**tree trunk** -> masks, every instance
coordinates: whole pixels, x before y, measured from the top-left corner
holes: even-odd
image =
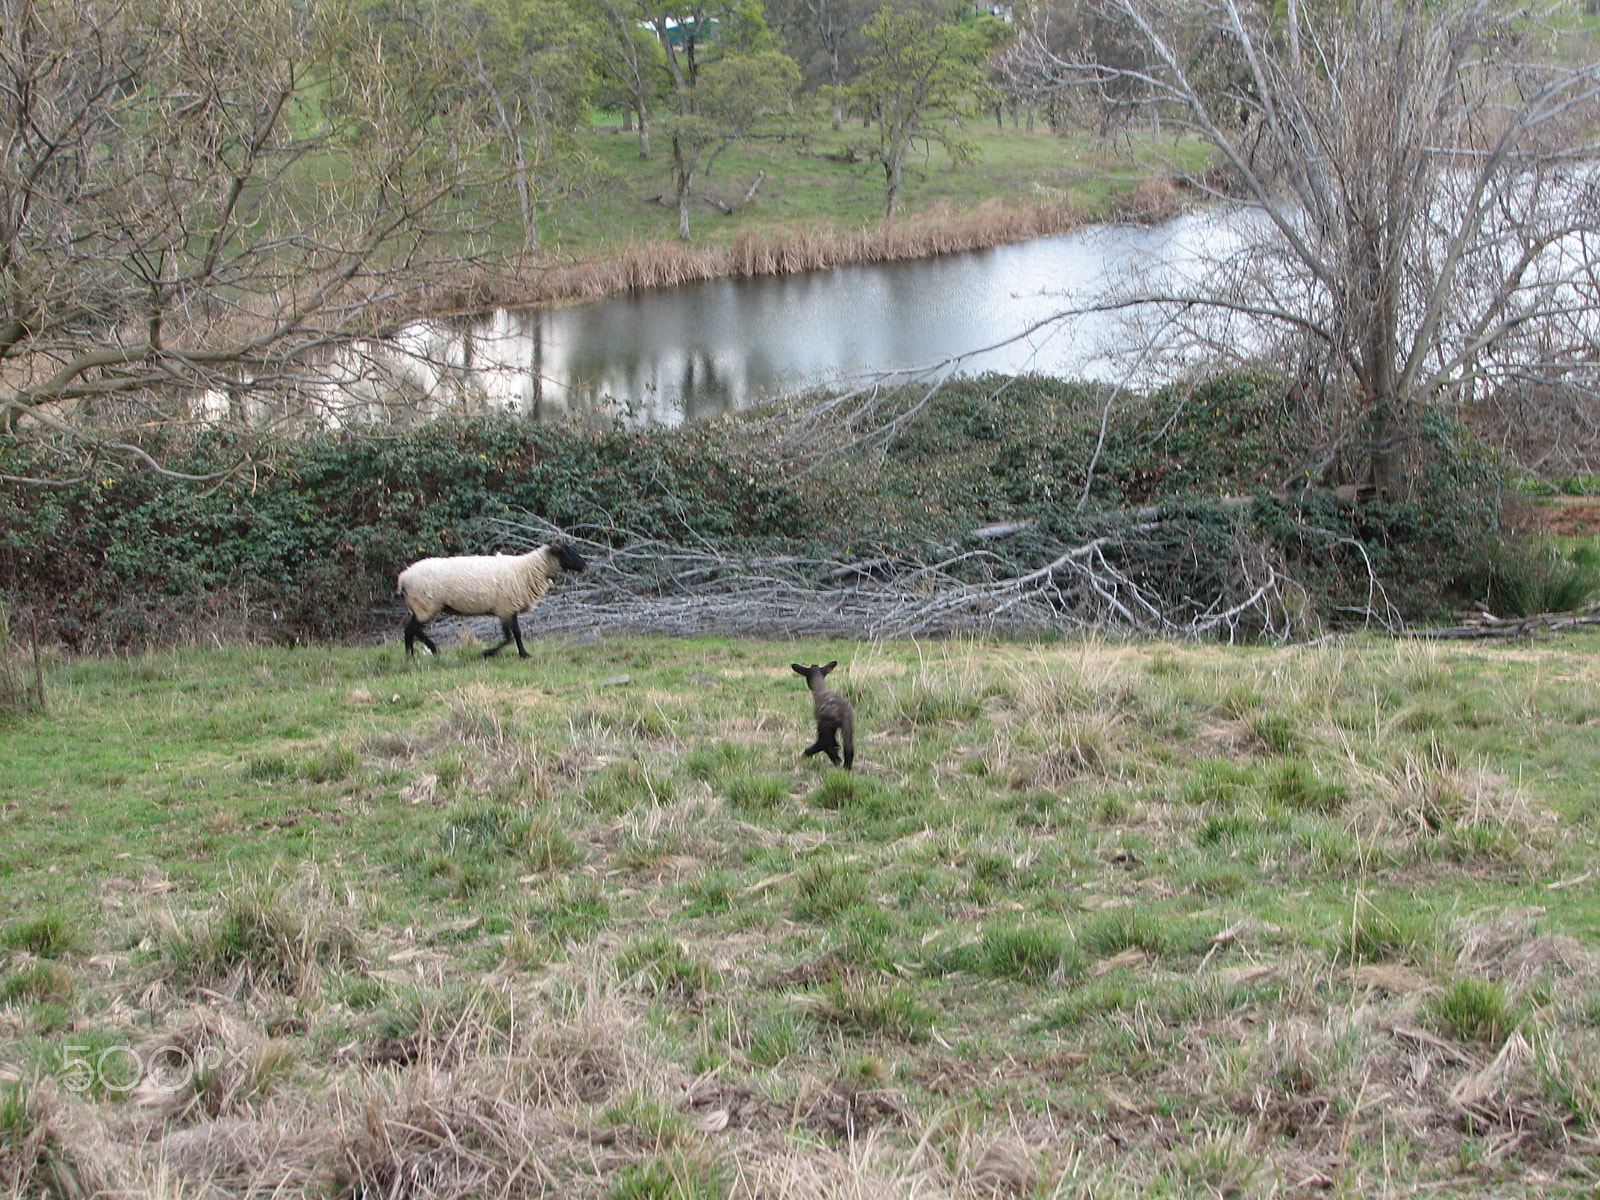
[[[634,110],[631,104],[623,105],[622,116],[622,124],[621,128],[623,132],[634,132]]]
[[[650,157],[649,131],[648,120],[645,111],[641,106],[638,112],[639,158],[646,158]]]
[[[528,168],[519,139],[514,139],[515,151],[514,179],[518,198],[523,231],[523,250],[537,250],[541,242],[536,210],[532,200]]]
[[[676,184],[676,203],[678,215],[678,238],[686,243],[691,240],[689,219],[690,191],[692,172],[684,162],[679,139],[674,135],[673,142],[674,172]]]
[[[1381,499],[1399,500],[1405,493],[1405,481],[1403,446],[1405,431],[1401,420],[1392,401],[1385,401],[1375,405],[1372,427],[1372,437],[1369,450],[1372,481]]]
[[[831,110],[832,126],[835,132],[843,131],[844,125],[844,112],[840,91],[841,67],[837,44],[830,43],[828,47],[829,59],[829,82],[831,86]]]
[[[886,192],[885,223],[892,226],[898,205],[902,182],[901,160],[896,157],[884,164],[886,180]]]

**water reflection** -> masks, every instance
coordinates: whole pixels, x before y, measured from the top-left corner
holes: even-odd
[[[1198,213],[1155,227],[1102,226],[1024,244],[907,263],[858,265],[795,276],[724,280],[609,299],[586,306],[537,311],[501,311],[473,324],[420,323],[404,331],[398,344],[415,363],[414,380],[431,395],[457,394],[530,415],[624,416],[636,422],[673,424],[743,407],[795,389],[872,373],[926,367],[965,354],[960,371],[1039,372],[1067,377],[1114,378],[1120,353],[1135,343],[1114,314],[1043,326],[1030,335],[996,347],[1072,304],[1087,301],[1136,274],[1179,275],[1230,237],[1228,216]]]

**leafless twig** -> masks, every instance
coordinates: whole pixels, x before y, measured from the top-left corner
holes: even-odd
[[[731,551],[708,544],[675,544],[609,527],[559,528],[537,518],[492,523],[506,548],[520,548],[566,536],[590,561],[589,571],[565,580],[540,606],[536,621],[542,633],[616,632],[800,636],[839,635],[875,639],[996,631],[1016,632],[1075,631],[1090,628],[1174,637],[1264,637],[1283,641],[1308,635],[1296,584],[1264,555],[1245,548],[1212,596],[1167,598],[1135,566],[1132,552],[1154,548],[1154,535],[1169,531],[1170,521],[1108,520],[1105,532],[1059,550],[1043,565],[1024,568],[1018,558],[987,544],[953,548],[927,547],[925,557],[901,553],[853,562],[833,558]]]

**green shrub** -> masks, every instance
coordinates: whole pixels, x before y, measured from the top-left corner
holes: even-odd
[[[350,634],[371,623],[373,607],[391,603],[395,570],[418,557],[495,549],[506,521],[530,515],[569,528],[630,529],[648,537],[752,548],[825,548],[870,556],[925,556],[929,544],[966,540],[976,520],[1028,518],[1032,527],[979,556],[960,556],[949,569],[969,581],[1046,566],[1068,546],[1125,526],[1129,507],[1160,506],[1160,528],[1107,550],[1119,571],[1179,612],[1234,578],[1241,538],[1265,548],[1307,591],[1311,606],[1330,617],[1367,609],[1370,565],[1406,614],[1444,613],[1469,582],[1461,567],[1497,532],[1504,475],[1498,460],[1444,412],[1423,412],[1411,443],[1412,479],[1405,498],[1348,505],[1319,484],[1283,495],[1285,481],[1302,479],[1307,453],[1299,407],[1281,379],[1234,373],[1144,397],[1125,397],[1102,432],[1103,387],[1038,377],[954,380],[880,446],[865,489],[861,461],[848,453],[802,477],[785,473],[766,440],[735,419],[648,431],[530,422],[502,416],[441,420],[413,430],[315,432],[280,440],[250,434],[259,471],[204,487],[100,462],[67,486],[45,490],[0,482],[0,595],[52,596],[51,635],[77,648],[141,646],[179,640],[200,622],[292,640]],[[984,696],[956,681],[926,682],[899,696],[893,716],[933,724],[976,717]],[[202,475],[233,463],[240,448],[234,434],[203,431],[159,435],[159,450],[177,470]],[[72,473],[29,439],[0,436],[0,476]],[[661,714],[631,713],[644,735],[664,734]],[[1217,505],[1223,495],[1256,497],[1246,509]],[[238,611],[254,613],[254,630],[238,629]]]
[[[1582,608],[1600,594],[1600,549],[1591,543],[1579,544],[1568,553],[1545,539],[1499,542],[1482,565],[1481,602],[1491,613],[1506,618],[1553,612],[1567,612]]]

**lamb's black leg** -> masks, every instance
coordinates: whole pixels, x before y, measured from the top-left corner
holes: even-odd
[[[501,619],[503,637],[502,641],[495,646],[484,651],[484,657],[488,658],[496,655],[513,640],[513,634],[516,630],[515,618],[509,620]],[[519,650],[521,649],[520,634],[516,633]]]
[[[408,657],[415,657],[415,642],[419,640],[431,652],[437,657],[438,651],[437,645],[427,636],[423,624],[413,615],[409,615],[404,627],[404,638],[406,650]]]
[[[514,615],[509,622],[509,628],[515,639],[520,658],[527,659],[531,657],[530,653],[524,647],[520,632],[520,622],[519,617]]]
[[[836,730],[819,728],[817,741],[803,752],[803,756],[808,758],[816,753],[825,753],[836,767],[841,764],[837,745]]]

